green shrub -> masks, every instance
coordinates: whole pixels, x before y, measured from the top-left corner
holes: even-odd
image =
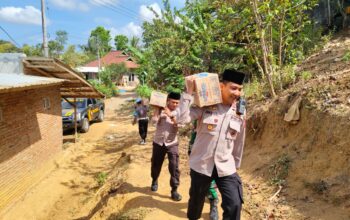
[[[151,94],[151,93],[153,89],[146,85],[138,85],[137,89],[136,87],[136,92],[138,96],[148,98],[150,98]]]
[[[89,80],[89,81],[98,91],[102,93],[108,98],[118,95],[118,91],[115,85],[110,83],[107,85],[103,83],[101,83],[96,80]]]
[[[263,83],[258,81],[257,79],[253,79],[251,82],[244,85],[244,91],[245,97],[249,98],[253,98],[259,100],[263,99],[264,97],[263,93],[264,89],[264,85]]]
[[[342,58],[342,61],[349,61],[350,59],[350,51],[347,51]]]
[[[310,80],[312,77],[313,76],[311,72],[307,71],[303,71],[301,74],[301,78],[304,82]]]
[[[281,73],[282,85],[283,88],[285,88],[295,83],[296,79],[296,73],[293,65],[289,65],[285,67],[284,67]]]
[[[104,172],[101,172],[97,174],[96,178],[95,178],[98,185],[99,186],[105,185],[103,184],[106,182],[108,174]]]
[[[289,169],[291,164],[291,160],[289,156],[287,154],[283,154],[269,167],[270,179],[270,183],[273,185],[285,185],[286,183],[286,178],[288,177]]]

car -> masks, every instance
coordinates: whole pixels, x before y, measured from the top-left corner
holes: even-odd
[[[77,126],[80,132],[85,133],[89,131],[90,123],[94,121],[101,122],[104,120],[105,105],[102,99],[86,98],[77,98],[75,103],[77,107]],[[64,130],[74,129],[74,106],[70,103],[74,103],[74,99],[62,99],[61,105],[62,109],[62,113],[63,129]]]

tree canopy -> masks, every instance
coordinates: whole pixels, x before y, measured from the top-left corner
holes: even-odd
[[[114,39],[115,43],[115,46],[117,50],[123,50],[127,48],[127,43],[128,45],[129,39],[126,37],[128,36],[122,35],[116,35]]]
[[[140,74],[146,72],[148,84],[155,88],[161,88],[165,90],[170,90],[183,87],[183,76],[199,72],[215,72],[220,73],[226,68],[237,68],[247,73],[250,79],[258,79],[267,85],[270,95],[275,96],[276,88],[283,89],[284,67],[297,63],[317,45],[321,38],[321,33],[311,20],[308,12],[316,5],[317,1],[292,0],[280,1],[265,0],[261,1],[254,0],[246,1],[213,1],[199,0],[187,1],[185,7],[179,10],[171,8],[168,0],[164,0],[164,8],[159,16],[151,21],[143,22],[143,39],[145,48],[141,51],[142,57],[132,49],[141,65]]]

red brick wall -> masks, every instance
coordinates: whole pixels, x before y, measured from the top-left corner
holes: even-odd
[[[60,96],[58,86],[51,86],[42,88],[8,93],[0,93],[0,111],[2,111],[2,121],[0,121],[0,211],[15,201],[44,176],[49,170],[49,165],[56,154],[61,151],[62,143],[62,126]],[[44,109],[44,98],[50,99],[50,108]]]

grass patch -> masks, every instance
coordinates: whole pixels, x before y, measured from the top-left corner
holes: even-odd
[[[291,161],[290,157],[286,154],[284,154],[278,158],[269,168],[270,178],[270,183],[273,185],[286,185],[286,179],[288,176],[289,169],[290,167]]]
[[[152,211],[152,209],[151,208],[147,208],[141,207],[139,208],[131,209],[124,212],[121,212],[108,218],[108,220],[143,220],[146,216],[146,215]]]
[[[349,50],[347,51],[346,52],[343,56],[341,60],[344,61],[350,61],[350,51]]]
[[[328,191],[329,187],[329,185],[326,181],[322,180],[317,181],[312,183],[305,183],[305,185],[307,188],[311,188],[313,192],[317,193],[318,194],[323,194]]]
[[[100,187],[105,184],[106,180],[107,180],[108,174],[104,172],[99,172],[101,173],[98,173],[95,179],[99,187],[100,185]]]

